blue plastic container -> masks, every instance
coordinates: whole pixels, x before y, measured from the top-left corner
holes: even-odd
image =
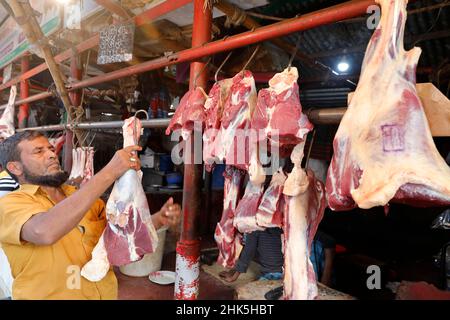
[[[171,159],[171,155],[161,155],[159,158],[159,171],[164,172],[169,172],[173,171],[173,167],[174,167],[173,163]]]
[[[182,174],[178,172],[173,172],[175,173],[170,173],[166,174],[166,177],[167,185],[172,186],[181,186],[182,182]]]
[[[215,190],[219,190],[224,188],[224,178],[223,174],[225,169],[225,164],[216,164],[214,168],[212,174],[212,189]]]

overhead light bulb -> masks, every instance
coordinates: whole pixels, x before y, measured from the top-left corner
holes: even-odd
[[[337,66],[337,67],[340,72],[344,72],[348,71],[349,67],[350,67],[348,63],[343,61],[344,62],[340,62]]]

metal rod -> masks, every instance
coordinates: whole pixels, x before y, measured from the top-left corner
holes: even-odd
[[[312,108],[304,111],[307,116],[309,120],[315,124],[339,124],[343,116],[347,109],[345,106],[341,108],[332,108],[316,109]]]
[[[36,131],[57,131],[69,129],[82,129],[86,130],[93,129],[107,129],[122,128],[124,121],[105,121],[103,122],[88,122],[78,123],[77,125],[67,124],[59,124],[19,129],[15,130],[18,132],[29,130]],[[166,128],[170,122],[170,118],[163,118],[161,119],[141,120],[142,127],[147,128]]]

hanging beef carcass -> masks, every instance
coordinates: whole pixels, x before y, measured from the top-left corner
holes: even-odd
[[[130,169],[115,182],[113,189],[106,205],[106,214],[108,222],[102,235],[92,254],[92,258],[83,268],[81,274],[87,279],[91,281],[99,281],[105,276],[111,265],[118,266],[124,265],[141,259],[145,254],[154,252],[158,243],[158,239],[156,231],[153,225],[146,196],[141,184],[142,172]],[[124,147],[135,145],[140,135],[141,129],[141,125],[139,119],[133,117],[126,120],[123,126]],[[135,130],[135,121],[136,125],[137,130]]]
[[[313,172],[309,170],[306,172],[301,167],[301,163],[303,156],[304,143],[299,143],[292,152],[291,159],[294,165],[293,169],[289,175],[284,185],[283,192],[285,196],[284,219],[283,223],[284,239],[284,298],[290,300],[308,300],[315,299],[318,293],[317,284],[314,268],[310,260],[310,253],[311,245],[319,224],[323,216],[326,205],[325,191],[323,183],[315,178]]]
[[[7,138],[13,135],[14,135],[15,131],[14,122],[14,110],[17,90],[15,85],[11,86],[11,87],[9,99],[7,104],[0,119],[0,138],[6,139]]]
[[[224,106],[220,129],[215,139],[215,144],[213,156],[220,160],[224,160],[227,165],[232,165],[247,171],[249,166],[252,151],[250,148],[253,142],[250,142],[251,137],[249,133],[251,117],[256,107],[257,92],[254,79],[250,71],[246,70],[239,73],[232,78],[232,84]]]
[[[312,130],[313,126],[305,114],[302,113],[302,108],[299,97],[299,88],[297,83],[298,77],[298,72],[296,67],[288,67],[283,72],[275,74],[269,81],[269,88],[261,89],[258,94],[257,106],[252,118],[251,128],[258,131],[258,140],[263,140],[268,139],[272,148],[275,147],[279,148],[283,155],[288,155],[294,146],[304,140],[308,132]]]
[[[237,168],[228,165],[225,167],[224,176],[225,180],[224,185],[224,199],[222,216],[216,227],[214,237],[219,250],[219,254],[217,262],[224,267],[229,268],[233,267],[239,256],[242,248],[241,241],[241,236],[233,225],[233,221],[235,216],[235,212],[240,195],[245,172]]]
[[[273,176],[269,186],[265,192],[258,207],[256,214],[256,222],[258,226],[265,228],[282,227],[283,223],[283,219],[284,201],[283,192],[284,184],[286,180],[286,176],[281,168],[273,175]]]
[[[206,115],[205,122],[205,130],[203,136],[203,160],[205,164],[205,168],[210,172],[213,166],[213,165],[218,159],[215,158],[214,153],[215,141],[220,128],[224,105],[229,94],[233,80],[231,79],[225,79],[215,83],[211,89],[205,103],[205,111]]]
[[[403,44],[404,31],[407,15],[406,8],[407,0],[378,0],[382,10],[381,20],[368,45],[365,55],[359,82],[334,139],[334,153],[327,177],[326,189],[330,208],[334,210],[347,210],[358,206],[365,209],[385,205],[392,200],[418,206],[450,204],[450,168],[439,154],[434,144],[423,108],[416,91],[416,67],[422,49],[416,47],[408,51],[404,51]]]
[[[188,91],[182,98],[175,113],[172,118],[165,132],[167,136],[173,131],[181,129],[181,134],[184,140],[187,140],[195,125],[195,123],[199,123],[200,127],[199,130],[202,130],[205,120],[205,111],[204,106],[206,97],[205,93],[201,87],[197,87]]]

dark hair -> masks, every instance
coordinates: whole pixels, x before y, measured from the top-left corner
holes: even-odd
[[[29,131],[24,131],[17,133],[6,139],[0,143],[0,164],[4,171],[6,170],[6,166],[8,162],[15,161],[20,161],[20,154],[21,150],[18,147],[19,143],[25,140],[33,140],[36,138],[44,136],[43,134],[37,131],[33,131],[27,130]]]

